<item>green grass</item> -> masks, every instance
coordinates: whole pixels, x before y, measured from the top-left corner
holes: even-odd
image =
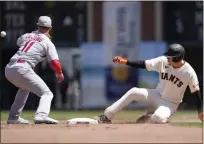
[[[51,111],[50,116],[51,117],[52,117],[59,120],[66,120],[71,118],[82,117],[91,117],[99,114],[101,112],[97,111]],[[24,111],[21,116],[26,119],[31,120],[33,119],[35,112],[36,111]],[[8,112],[6,111],[1,111],[1,120],[6,120],[8,116]]]
[[[79,118],[81,117],[92,118],[103,113],[103,111],[94,110],[84,111],[70,111],[66,110],[68,111],[51,111],[50,116],[51,117],[60,120],[67,120],[73,118]],[[140,114],[141,115],[143,112],[144,111],[134,110],[124,110],[126,111],[122,111],[116,114],[114,118],[120,120],[136,120]],[[178,112],[174,114],[171,119],[174,120],[182,121],[189,120],[198,120],[196,111],[176,111]],[[202,127],[202,123],[198,122],[172,122],[171,125],[178,126],[199,127]],[[23,111],[23,112],[21,116],[26,119],[31,120],[33,120],[34,115],[35,111]],[[1,111],[1,120],[7,120],[8,116],[8,111]]]
[[[66,110],[68,111],[51,111],[50,116],[57,119],[62,120],[71,119],[69,118],[83,117],[87,117],[91,118],[91,117],[99,115],[103,113],[103,111],[92,110],[86,111],[70,111]],[[127,111],[123,111],[116,114],[115,117],[117,119],[122,119],[135,120],[137,117],[143,113],[143,111],[135,110],[125,110]],[[197,112],[195,111],[179,111],[173,115],[172,118],[172,119],[177,120],[188,119],[197,119]],[[22,116],[23,117],[27,119],[32,120],[34,115],[35,111],[23,111]],[[1,111],[1,120],[6,120],[8,116],[8,111]]]
[[[197,120],[198,115],[197,111],[180,111],[182,110],[178,111],[172,116],[173,119],[178,120]]]
[[[55,118],[59,120],[67,120],[67,119],[80,117],[93,118],[93,117],[98,115],[103,114],[103,111],[91,110],[87,111],[51,111],[50,116],[51,117]],[[143,112],[139,111],[121,111],[123,112],[119,112],[115,117],[117,119],[123,119],[134,120]],[[34,115],[35,111],[23,111],[22,115],[21,116],[26,119],[31,120],[32,120]],[[8,111],[1,111],[1,120],[6,120],[8,116]]]
[[[196,127],[203,128],[203,124],[200,122],[172,122],[174,123],[169,123],[174,126],[179,126],[192,127]]]

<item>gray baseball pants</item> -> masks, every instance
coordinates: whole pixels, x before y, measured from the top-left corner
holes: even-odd
[[[5,75],[8,80],[9,81],[17,87],[19,88],[19,89],[16,95],[14,102],[11,107],[9,114],[9,118],[7,119],[18,119],[18,118],[22,112],[28,97],[29,93],[31,92],[35,94],[40,97],[40,100],[39,105],[35,114],[36,115],[40,116],[38,115],[44,116],[44,115],[48,116],[50,112],[51,102],[53,98],[53,94],[45,83],[34,71],[29,64],[25,62],[21,63],[15,62],[9,62],[5,68]]]

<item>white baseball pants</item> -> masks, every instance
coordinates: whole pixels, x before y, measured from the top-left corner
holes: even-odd
[[[19,87],[19,89],[16,95],[15,100],[10,110],[9,117],[9,119],[18,119],[18,118],[22,112],[23,109],[27,100],[30,91],[31,92],[35,94],[40,97],[40,100],[39,105],[36,112],[36,115],[47,115],[51,112],[50,111],[51,102],[53,98],[53,94],[45,83],[33,70],[30,66],[30,65],[25,62],[25,63],[10,62],[6,67],[5,70],[5,75],[8,80],[17,87]]]
[[[110,119],[112,119],[115,114],[120,111],[133,101],[138,101],[136,102],[141,103],[147,106],[148,110],[148,113],[153,113],[150,119],[151,122],[154,123],[166,123],[166,122],[175,111],[177,110],[178,104],[175,104],[161,98],[156,89],[152,89],[138,88],[134,87],[128,91],[117,101],[114,103],[104,111],[104,115],[105,115]]]

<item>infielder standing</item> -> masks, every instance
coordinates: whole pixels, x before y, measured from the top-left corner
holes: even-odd
[[[18,38],[17,45],[20,47],[16,54],[10,59],[10,61],[5,68],[5,75],[8,80],[17,87],[20,87],[16,95],[15,100],[10,110],[8,119],[7,124],[28,124],[28,120],[24,120],[24,119],[20,117],[29,94],[30,91],[40,97],[39,105],[35,114],[34,121],[36,124],[41,123],[52,124],[56,124],[59,122],[56,120],[48,117],[50,110],[51,102],[53,98],[53,94],[45,83],[33,70],[36,65],[40,62],[47,58],[51,66],[56,73],[56,77],[60,83],[64,78],[56,49],[54,45],[51,41],[49,32],[52,27],[52,22],[49,16],[40,16],[38,20],[37,26],[38,30],[31,33],[27,33]]]
[[[175,113],[179,105],[182,101],[185,90],[189,85],[192,95],[196,98],[196,102],[198,111],[198,116],[201,121],[203,121],[203,99],[200,93],[199,82],[196,74],[194,70],[189,63],[184,60],[185,50],[180,44],[173,44],[168,46],[168,50],[164,55],[159,57],[143,61],[139,61],[131,62],[128,60],[118,56],[114,57],[113,61],[121,64],[125,64],[132,67],[139,68],[147,69],[149,71],[156,71],[159,73],[159,77],[160,81],[156,89],[151,89],[139,88],[135,87],[126,92],[121,98],[105,110],[104,114],[99,116],[95,118],[100,122],[106,123],[111,121],[115,114],[120,111],[129,104],[133,101],[138,101],[136,102],[142,103],[147,106],[147,114],[138,119],[140,123],[142,119],[147,121],[144,122],[155,123],[166,123],[171,116]]]

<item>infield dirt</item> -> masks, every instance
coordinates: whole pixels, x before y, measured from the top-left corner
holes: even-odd
[[[105,142],[114,143],[202,143],[202,128],[190,127],[186,127],[172,126],[169,124],[134,124],[130,122],[126,121],[114,121],[113,124],[103,124],[89,125],[85,124],[71,125],[67,125],[65,121],[60,121],[60,124],[54,125],[43,125],[45,124],[36,125],[32,123],[27,125],[10,125],[6,124],[6,121],[1,121],[1,143],[107,143]]]

